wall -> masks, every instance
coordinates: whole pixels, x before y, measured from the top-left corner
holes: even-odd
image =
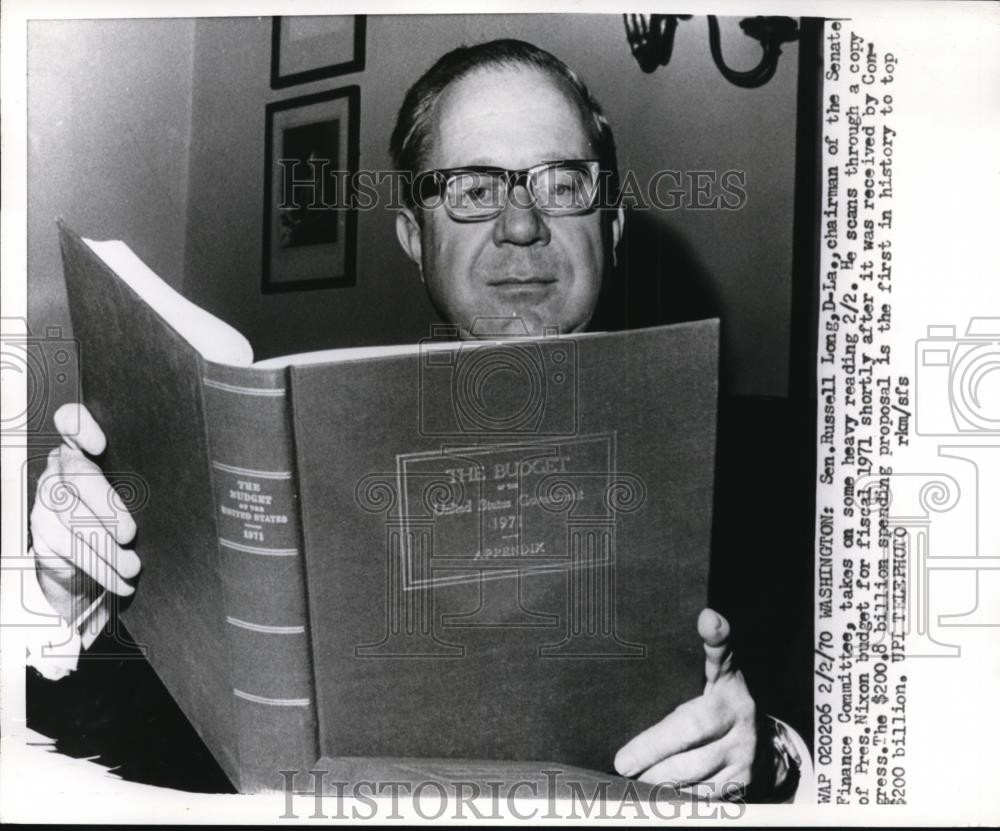
[[[138,21],[104,20],[32,21],[28,33],[28,241],[29,317],[41,325],[69,325],[55,222],[59,214],[85,237],[125,239],[148,264],[175,287],[181,287],[183,276],[195,21],[191,19]]]
[[[668,213],[633,212],[617,280],[633,325],[689,315],[719,314],[723,318],[725,369],[732,392],[783,395],[787,384],[797,52],[796,43],[786,45],[776,78],[759,90],[741,90],[725,81],[711,62],[705,18],[680,23],[671,64],[644,76],[629,52],[620,15],[432,16],[369,16],[365,72],[277,91],[269,90],[270,18],[200,19],[196,23],[188,220],[185,251],[185,292],[247,333],[260,356],[348,344],[411,341],[424,335],[433,316],[412,266],[397,247],[392,219],[381,209],[359,215],[357,287],[268,295],[259,293],[264,152],[264,104],[356,82],[361,87],[360,165],[370,169],[389,169],[388,136],[406,88],[438,55],[457,45],[500,36],[522,37],[552,51],[580,72],[602,102],[617,132],[621,165],[644,182],[657,170],[746,170],[749,202],[742,212],[680,210]],[[730,19],[722,21],[723,50],[729,64],[739,69],[755,65],[760,50]]]
[[[193,133],[185,291],[191,298],[230,322],[250,337],[258,356],[346,345],[413,341],[425,334],[433,314],[413,270],[398,252],[391,217],[382,210],[360,214],[358,225],[358,270],[356,287],[265,295],[260,292],[264,166],[264,104],[352,83],[361,83],[360,166],[388,170],[389,114],[398,104],[400,86],[383,62],[390,61],[388,44],[384,53],[378,44],[387,35],[369,18],[367,72],[278,91],[269,90],[271,18],[200,19],[196,36],[193,106]]]
[[[71,333],[55,219],[60,215],[80,234],[97,239],[122,238],[155,270],[178,289],[183,279],[195,23],[191,20],[74,20],[29,22],[27,49],[27,176],[27,305],[29,330],[36,337],[69,337]],[[64,378],[50,365],[43,400],[29,373],[29,401],[45,401],[43,430],[51,434],[51,415],[59,405],[79,398],[76,366]],[[43,454],[31,469],[33,476],[44,461]]]

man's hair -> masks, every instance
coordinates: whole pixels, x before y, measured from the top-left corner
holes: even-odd
[[[548,73],[566,88],[578,107],[587,138],[595,149],[604,175],[601,180],[613,195],[617,192],[618,174],[616,149],[613,133],[600,105],[577,74],[558,58],[546,51],[524,41],[513,39],[500,39],[469,46],[460,47],[445,54],[412,85],[401,105],[390,141],[390,151],[395,167],[411,177],[423,171],[428,156],[434,107],[440,96],[450,84],[482,69],[503,68],[537,68]],[[403,188],[404,196],[411,208],[413,204],[410,188]]]

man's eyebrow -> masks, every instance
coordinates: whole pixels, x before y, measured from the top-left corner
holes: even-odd
[[[460,165],[451,165],[443,169],[472,167],[488,167],[504,169],[509,169],[493,160],[482,157],[477,157]],[[531,167],[541,164],[546,164],[554,162],[577,158],[586,158],[586,156],[568,156],[565,154],[553,153],[549,153],[526,167]]]

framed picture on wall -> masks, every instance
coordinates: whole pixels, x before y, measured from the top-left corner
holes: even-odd
[[[366,17],[362,15],[346,15],[324,16],[274,16],[272,23],[271,88],[277,89],[356,72],[363,71],[365,62]]]
[[[266,111],[262,286],[263,293],[350,286],[355,284],[357,214],[353,204],[353,183],[358,167],[359,87],[351,86],[267,104]]]

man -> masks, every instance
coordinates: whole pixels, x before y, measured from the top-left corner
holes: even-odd
[[[555,325],[563,334],[582,331],[591,319],[625,225],[624,211],[607,206],[605,197],[613,197],[617,168],[613,133],[600,108],[574,73],[551,54],[519,41],[497,41],[447,53],[406,94],[390,146],[397,168],[413,176],[395,223],[399,242],[416,267],[436,310],[471,338],[477,318],[492,319],[490,335],[540,333]],[[705,694],[684,704],[619,749],[614,763],[619,773],[648,782],[711,783],[717,795],[725,783],[743,783],[755,798],[785,797],[794,787],[798,771],[790,755],[802,756],[803,745],[756,715],[754,702],[729,648],[729,624],[707,608],[696,622],[707,653]],[[32,531],[39,564],[39,582],[50,603],[67,620],[76,620],[87,601],[74,587],[79,567],[112,593],[129,595],[140,564],[134,552],[125,549],[136,529],[127,514],[107,535],[111,558],[95,562],[66,562],[74,546],[64,521],[39,498],[32,515]],[[85,454],[100,454],[106,441],[93,419],[83,410],[78,434],[50,455],[49,470],[82,487],[83,502],[103,498],[109,486]],[[497,331],[497,321],[510,320],[509,331]]]

